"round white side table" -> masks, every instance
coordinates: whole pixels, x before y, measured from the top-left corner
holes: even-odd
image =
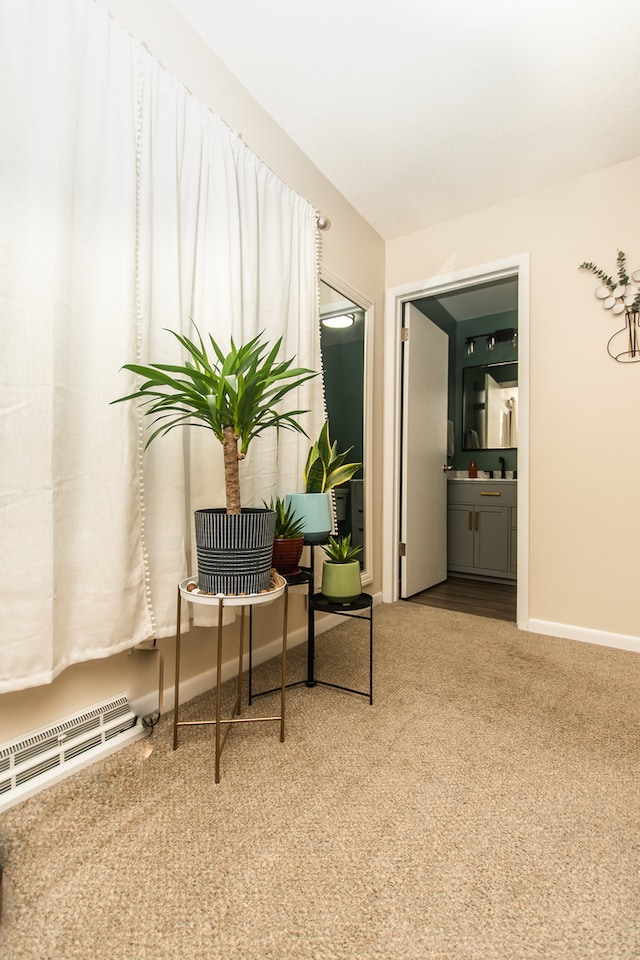
[[[220,757],[231,725],[240,722],[246,723],[280,721],[280,741],[284,743],[285,723],[286,659],[288,602],[288,584],[279,574],[274,574],[271,588],[263,593],[242,596],[218,594],[207,594],[199,591],[196,578],[187,578],[178,585],[175,660],[175,695],[173,749],[178,749],[178,728],[184,726],[215,725],[215,783],[220,782]],[[272,602],[284,595],[280,713],[275,716],[241,717],[243,673],[245,614],[247,607]],[[181,648],[181,606],[183,601],[218,607],[215,718],[186,721],[179,721],[180,652]],[[227,606],[241,607],[237,697],[229,717],[221,717],[222,653],[223,612]],[[222,736],[223,725],[225,729]]]

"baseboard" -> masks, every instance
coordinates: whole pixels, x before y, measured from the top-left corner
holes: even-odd
[[[568,639],[640,653],[640,637],[603,631],[577,626],[534,619],[530,619],[525,629],[531,632],[556,637],[563,639]]]
[[[205,692],[212,689],[216,682],[216,671],[215,667],[180,682],[180,702],[184,703]],[[268,643],[254,647],[251,667],[255,668],[281,654],[282,642],[279,637]],[[158,694],[153,693],[134,701],[130,700],[132,710],[140,717],[144,717],[158,709]],[[315,631],[317,636],[345,621],[338,615],[327,614],[316,619]],[[296,630],[289,633],[287,640],[287,649],[291,650],[307,641],[308,635],[306,624]],[[235,678],[237,674],[237,655],[222,664],[222,682]],[[175,703],[175,689],[173,685],[162,690],[162,713],[172,710]],[[374,606],[382,602],[382,592],[373,595]],[[248,670],[249,660],[248,651],[244,653],[243,666],[244,670]]]

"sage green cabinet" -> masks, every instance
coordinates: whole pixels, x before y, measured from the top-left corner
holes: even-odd
[[[450,480],[448,484],[448,535],[447,540],[448,560],[447,565],[450,572],[464,575],[502,580],[512,580],[516,578],[516,513],[517,483],[508,481]]]

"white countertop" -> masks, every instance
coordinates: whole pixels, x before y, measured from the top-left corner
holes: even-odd
[[[487,476],[486,473],[479,471],[477,478],[471,478],[463,471],[453,471],[448,474],[448,480],[453,481],[478,482],[487,483],[495,482],[508,483],[517,483],[517,479],[511,478],[502,478],[498,477],[492,478]]]

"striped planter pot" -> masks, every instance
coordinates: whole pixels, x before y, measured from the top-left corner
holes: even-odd
[[[269,588],[276,515],[274,511],[257,508],[243,508],[241,514],[227,514],[225,508],[209,508],[195,511],[195,525],[198,571],[198,587],[205,593],[232,595],[258,593]]]

